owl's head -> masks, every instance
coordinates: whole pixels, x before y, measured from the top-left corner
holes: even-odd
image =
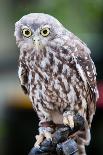
[[[34,49],[38,50],[44,46],[44,47],[49,45],[48,44],[61,36],[64,30],[63,26],[62,25],[58,20],[51,16],[47,14],[39,13],[33,13],[26,15],[22,17],[19,21],[16,22],[15,27],[15,31],[14,36],[15,34],[17,44],[19,45],[17,46],[26,50],[30,49]]]

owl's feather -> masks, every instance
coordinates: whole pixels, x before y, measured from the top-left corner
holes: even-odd
[[[98,93],[96,83],[96,72],[94,64],[89,55],[83,57],[83,54],[82,57],[80,55],[75,57],[74,58],[74,54],[73,57],[75,65],[76,68],[78,73],[79,73],[79,77],[80,76],[82,81],[84,82],[85,88],[85,89],[88,93],[86,94],[87,100],[87,119],[89,124],[91,124],[92,119],[94,114],[95,114],[96,106],[96,101],[98,98]]]
[[[21,87],[24,93],[27,94],[28,94],[27,88],[26,87],[28,82],[28,78],[27,69],[26,70],[24,63],[23,65],[22,61],[19,61],[19,65],[18,74],[21,85]]]

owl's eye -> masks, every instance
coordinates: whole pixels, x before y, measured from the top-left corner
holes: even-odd
[[[27,28],[25,28],[22,30],[22,34],[26,37],[27,37],[27,38],[31,36],[32,34],[31,30]]]
[[[50,33],[50,29],[48,28],[43,28],[40,32],[40,34],[44,37],[48,36]]]

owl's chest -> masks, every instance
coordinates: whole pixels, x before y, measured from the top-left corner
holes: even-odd
[[[29,74],[28,79],[29,83],[33,84],[40,87],[39,89],[43,89],[45,86],[45,91],[50,91],[59,90],[61,93],[61,88],[63,89],[64,86],[64,91],[68,91],[69,79],[71,76],[72,69],[66,64],[58,58],[52,53],[46,53],[46,55],[35,55],[33,59],[30,60],[27,65],[29,68]]]
[[[72,102],[75,103],[76,101],[76,94],[74,89],[70,81],[71,81],[71,78],[72,74],[75,82],[76,81],[75,77],[76,79],[75,73],[73,76],[73,69],[68,65],[60,60],[59,58],[55,57],[52,54],[46,57],[45,57],[39,61],[35,60],[35,62],[32,61],[29,65],[30,65],[30,67],[28,79],[28,87],[30,96],[33,100],[34,98],[36,103],[38,101],[42,102],[51,109],[58,108],[58,107],[62,109],[61,110],[66,107]]]

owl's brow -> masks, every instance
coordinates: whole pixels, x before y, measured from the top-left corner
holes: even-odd
[[[24,22],[23,25],[28,27],[29,28],[34,30],[35,32],[40,26],[40,24],[34,23],[29,23],[29,24],[26,22]]]
[[[45,24],[40,27],[42,28],[51,28],[51,26],[47,24]]]

